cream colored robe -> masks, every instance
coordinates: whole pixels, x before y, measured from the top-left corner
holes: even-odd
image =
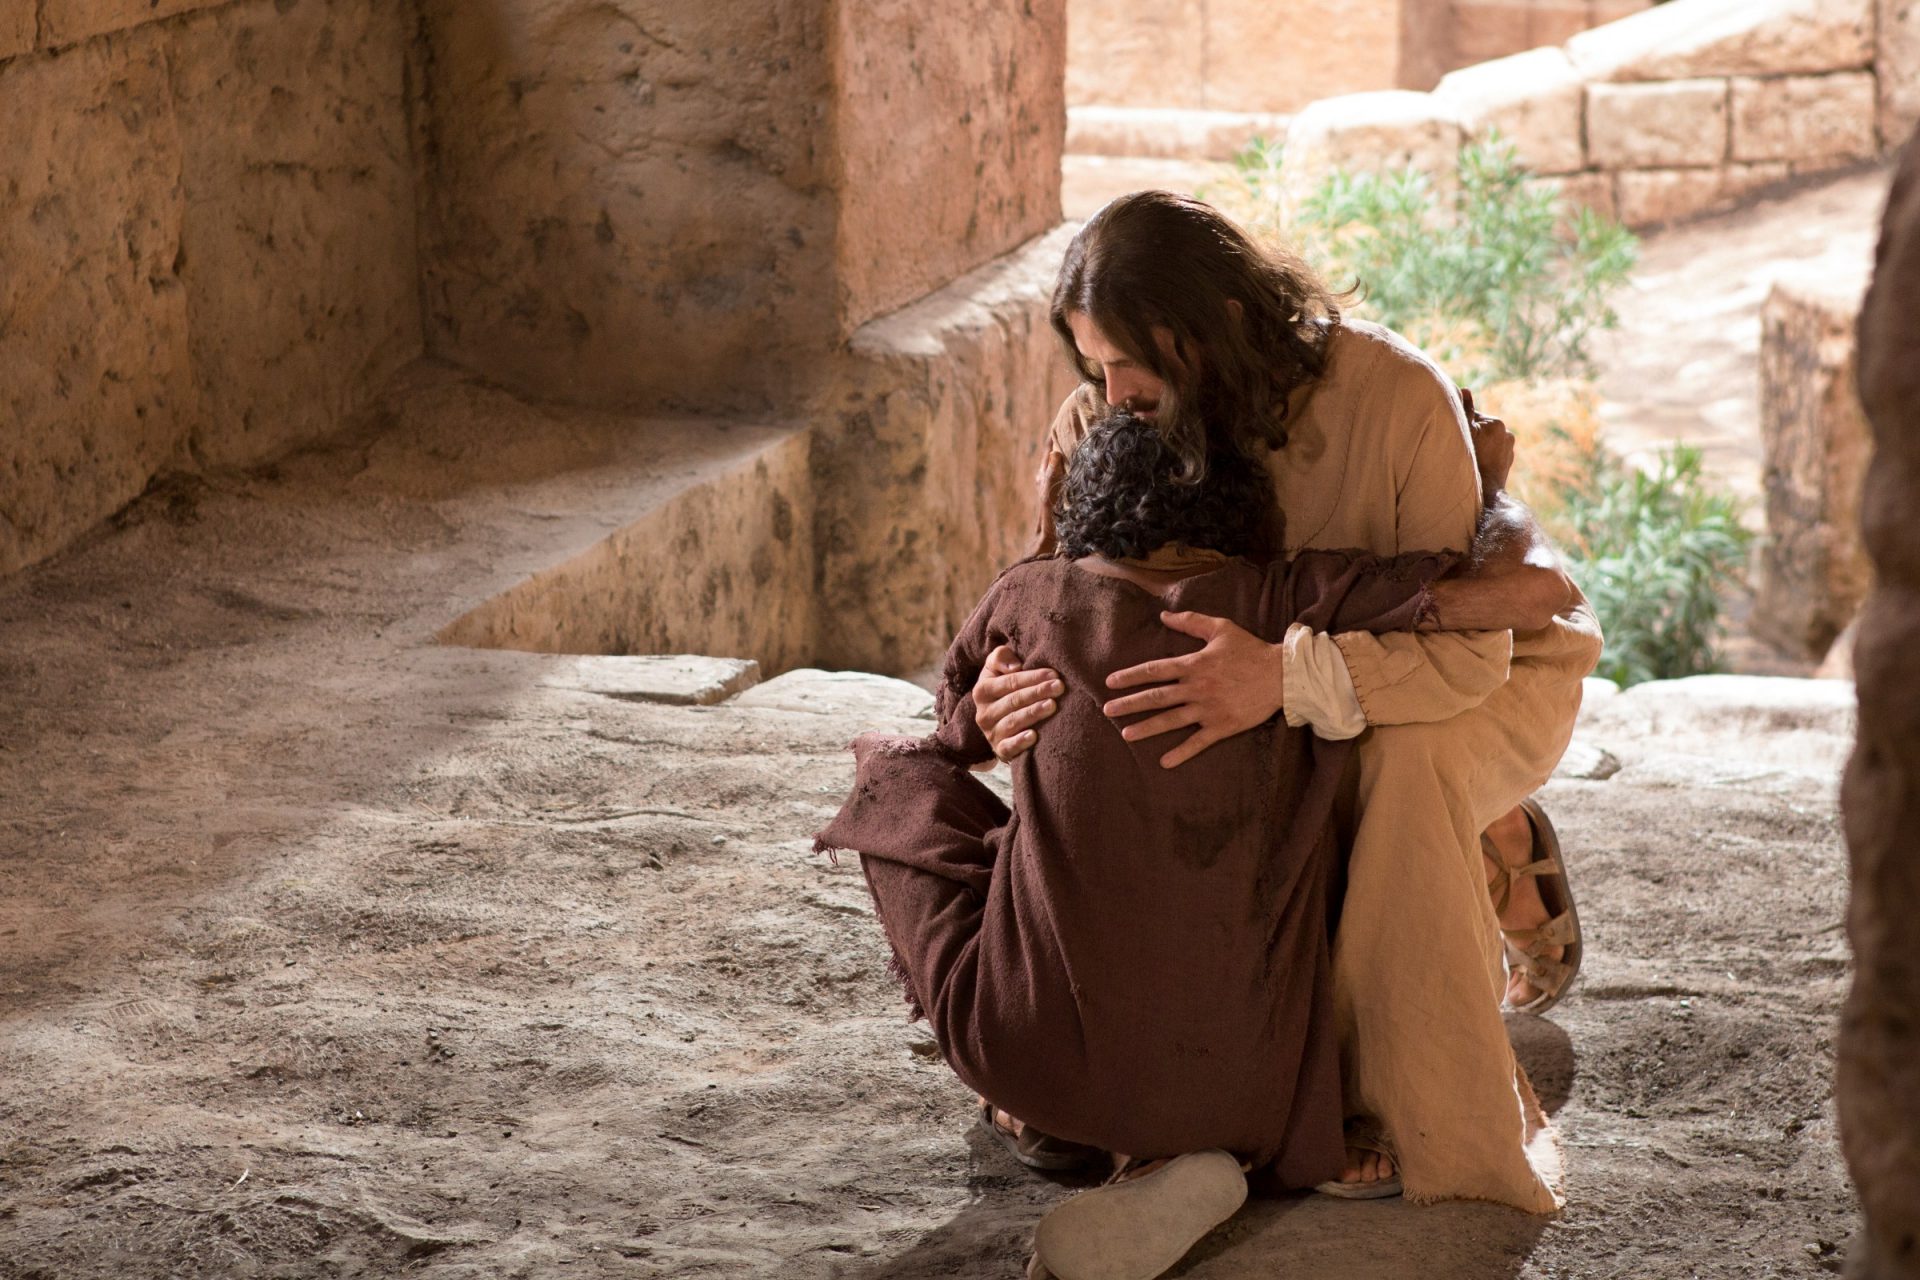
[[[1348,891],[1334,950],[1335,992],[1350,1113],[1378,1117],[1395,1145],[1409,1199],[1480,1198],[1549,1213],[1562,1203],[1558,1149],[1512,1052],[1499,1009],[1505,982],[1499,929],[1486,888],[1478,834],[1545,782],[1569,741],[1585,677],[1598,660],[1602,637],[1584,599],[1541,632],[1341,635],[1337,639],[1371,728],[1362,738]],[[1332,333],[1327,374],[1295,399],[1287,445],[1272,462],[1288,550],[1358,548],[1384,556],[1420,549],[1463,549],[1471,543],[1482,501],[1467,423],[1453,382],[1418,351],[1379,325],[1344,320]],[[1068,453],[1106,406],[1084,386],[1063,405],[1051,431],[1052,447]]]

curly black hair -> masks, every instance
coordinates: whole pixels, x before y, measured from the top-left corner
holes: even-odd
[[[1230,555],[1264,555],[1272,550],[1275,497],[1271,477],[1264,464],[1230,448],[1210,450],[1202,476],[1192,484],[1179,479],[1185,462],[1147,420],[1117,412],[1100,421],[1072,452],[1055,518],[1058,553],[1071,559],[1096,554],[1112,559],[1140,558],[1173,541]]]

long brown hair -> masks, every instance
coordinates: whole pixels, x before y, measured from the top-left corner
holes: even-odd
[[[1095,213],[1068,245],[1049,316],[1082,378],[1103,392],[1102,372],[1079,352],[1067,320],[1070,313],[1085,313],[1110,341],[1168,385],[1168,391],[1155,415],[1155,426],[1181,460],[1180,481],[1195,484],[1205,475],[1209,447],[1231,446],[1249,454],[1285,446],[1289,396],[1325,372],[1329,324],[1340,317],[1335,298],[1300,257],[1279,247],[1259,245],[1210,205],[1164,191],[1143,191],[1120,197]],[[1153,334],[1157,326],[1171,331],[1171,359]]]

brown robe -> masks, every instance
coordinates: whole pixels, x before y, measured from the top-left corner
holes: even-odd
[[[859,852],[904,985],[958,1076],[997,1105],[1055,1136],[1145,1158],[1219,1147],[1266,1167],[1287,1187],[1307,1186],[1339,1173],[1343,1158],[1340,1070],[1329,993],[1328,897],[1339,859],[1330,812],[1352,744],[1322,741],[1275,718],[1170,771],[1157,763],[1178,737],[1128,743],[1101,709],[1109,672],[1200,647],[1161,623],[1162,608],[1227,617],[1272,643],[1296,620],[1320,630],[1408,630],[1448,557],[1417,555],[1390,560],[1315,551],[1262,569],[1242,559],[1178,582],[1161,596],[1055,558],[1022,562],[995,581],[951,647],[939,695],[940,729],[926,740],[867,734],[855,742],[856,786],[818,847]],[[1054,667],[1068,690],[1034,749],[1014,761],[1012,812],[967,769],[992,757],[974,722],[970,692],[988,652],[1009,643],[1029,665]]]

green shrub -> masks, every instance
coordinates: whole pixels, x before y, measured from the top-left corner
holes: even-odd
[[[1541,514],[1567,554],[1570,572],[1592,604],[1606,636],[1606,647],[1596,673],[1626,685],[1717,670],[1721,594],[1740,580],[1751,535],[1740,525],[1738,503],[1704,477],[1700,450],[1680,444],[1663,453],[1652,475],[1632,468],[1601,447],[1588,450],[1583,472],[1555,483],[1556,494]]]
[[[1411,169],[1392,174],[1334,174],[1307,197],[1286,221],[1279,146],[1257,138],[1235,157],[1237,185],[1231,196],[1257,231],[1292,239],[1335,287],[1358,286],[1362,296],[1351,310],[1405,334],[1457,375],[1472,382],[1590,373],[1588,342],[1593,333],[1618,323],[1606,295],[1625,280],[1637,257],[1637,240],[1629,230],[1583,207],[1574,208],[1552,188],[1532,183],[1510,144],[1492,137],[1461,149],[1458,186],[1444,208],[1429,176]]]

